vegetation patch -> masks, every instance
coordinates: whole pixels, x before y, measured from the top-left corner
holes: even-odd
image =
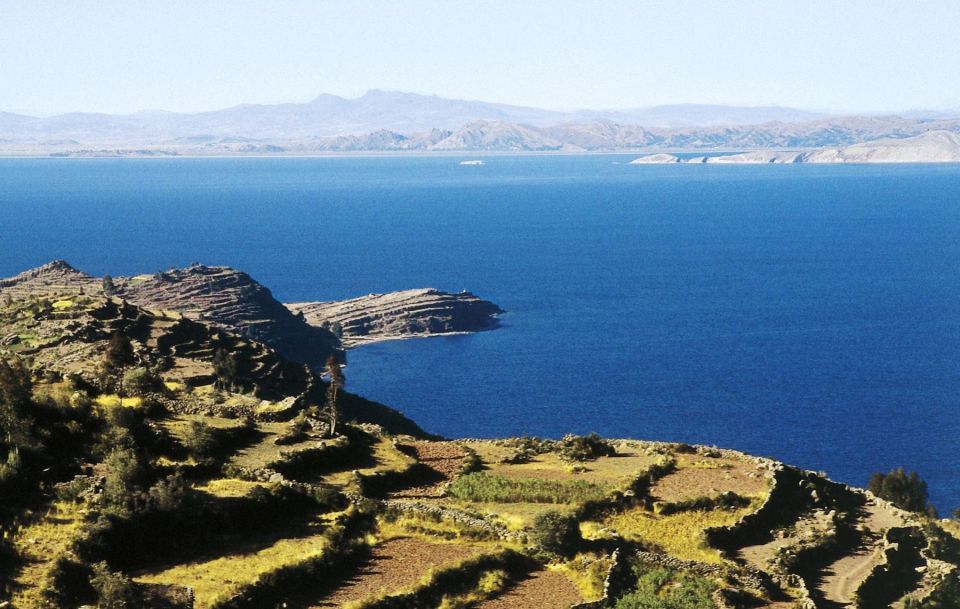
[[[346,526],[341,523],[330,525],[318,520],[313,526],[315,533],[297,537],[280,539],[268,546],[253,552],[232,554],[206,561],[189,562],[160,571],[140,574],[136,580],[147,583],[174,583],[194,588],[197,609],[255,606],[247,603],[260,591],[274,585],[276,579],[289,576],[290,571],[312,569],[314,565],[325,564],[334,551],[340,551],[345,542]]]
[[[602,499],[613,490],[608,486],[580,480],[566,481],[545,480],[533,478],[513,479],[484,472],[475,472],[458,477],[449,488],[449,493],[459,499],[471,501],[498,503],[532,503],[575,504]]]
[[[762,501],[754,498],[748,507],[730,510],[697,510],[683,511],[668,515],[656,514],[638,506],[610,515],[600,523],[584,523],[583,532],[586,538],[604,537],[603,529],[618,533],[626,539],[663,551],[683,559],[715,563],[722,562],[720,552],[708,545],[705,536],[705,530],[714,527],[729,526],[756,509]]]
[[[634,589],[616,600],[615,609],[713,609],[715,605],[711,597],[716,585],[710,580],[701,576],[677,571],[658,566],[654,566],[638,563],[633,566],[633,572],[636,582]]]

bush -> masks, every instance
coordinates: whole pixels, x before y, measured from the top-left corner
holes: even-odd
[[[91,594],[90,579],[90,569],[69,556],[61,555],[55,559],[44,579],[42,586],[42,593],[46,600],[58,607],[67,606],[77,606],[83,598],[87,598]]]
[[[179,473],[169,476],[153,485],[147,493],[148,508],[160,511],[171,512],[177,511],[184,506],[189,489],[188,484]]]
[[[663,567],[649,567],[645,565],[638,565],[633,569],[637,582],[634,590],[618,599],[615,609],[713,609],[714,605],[711,596],[714,586],[708,579],[690,574],[682,574]]]
[[[539,515],[535,518],[529,540],[536,546],[548,552],[564,556],[572,555],[582,539],[578,522],[572,517],[561,513],[555,510],[550,510]]]
[[[922,512],[927,509],[927,503],[928,493],[926,484],[915,471],[907,475],[902,467],[885,474],[876,473],[871,477],[868,488],[872,493],[907,511]]]
[[[615,449],[605,440],[595,433],[592,433],[586,436],[567,435],[562,439],[558,453],[561,458],[570,461],[586,461],[605,456],[611,456],[615,455]]]
[[[105,561],[93,565],[94,575],[90,581],[98,596],[97,609],[125,609],[134,607],[134,587],[130,579],[120,573],[112,572]]]
[[[155,375],[145,368],[133,368],[125,372],[123,376],[123,385],[125,393],[130,396],[144,396],[148,394],[159,390],[162,385],[162,381]]]
[[[190,455],[194,457],[199,463],[206,463],[212,458],[218,447],[219,439],[216,429],[201,421],[191,421],[182,440],[183,445]]]
[[[125,514],[134,509],[135,500],[138,494],[138,485],[143,475],[143,470],[135,451],[128,449],[117,449],[110,453],[105,462],[108,471],[106,478],[102,499],[108,511],[119,514]]]
[[[943,582],[927,598],[921,601],[913,598],[907,598],[904,604],[904,609],[960,609],[960,576],[955,572],[943,580]]]

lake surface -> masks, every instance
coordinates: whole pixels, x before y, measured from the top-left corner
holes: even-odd
[[[468,289],[507,308],[500,330],[468,336],[382,343],[349,353],[348,388],[402,410],[430,431],[452,436],[559,435],[570,432],[697,442],[738,448],[826,472],[843,481],[864,485],[871,472],[901,465],[920,471],[942,513],[960,505],[960,166],[629,166],[630,156],[487,157],[485,167],[462,167],[454,157],[285,159],[81,160],[0,160],[0,277],[58,258],[95,275],[151,272],[196,261],[240,267],[271,288],[280,300],[333,299],[404,288]]]

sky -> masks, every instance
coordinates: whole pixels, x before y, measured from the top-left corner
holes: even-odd
[[[193,113],[245,103],[305,102],[324,92],[354,98],[371,89],[386,89],[559,109],[612,109],[679,103],[788,106],[834,112],[877,112],[960,108],[960,3],[953,0],[640,1],[488,0],[321,1],[275,0],[246,1],[0,0],[0,110],[36,115],[81,111],[128,113],[150,108]]]

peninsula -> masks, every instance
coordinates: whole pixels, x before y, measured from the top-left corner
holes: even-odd
[[[955,607],[960,591],[960,520],[939,518],[927,504],[923,481],[899,471],[874,476],[868,491],[831,481],[825,475],[731,450],[675,443],[569,435],[563,438],[444,439],[433,436],[396,411],[348,392],[335,357],[322,370],[285,354],[313,362],[363,340],[490,327],[500,309],[471,295],[415,290],[334,303],[279,305],[266,289],[238,270],[200,265],[137,277],[94,278],[59,260],[0,282],[0,605],[13,609],[75,608],[232,609],[349,607],[354,609],[441,608],[718,608]]]

